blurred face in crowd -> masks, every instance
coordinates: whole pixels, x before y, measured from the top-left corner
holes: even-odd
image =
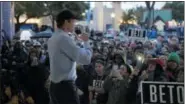
[[[168,61],[167,64],[168,68],[172,69],[170,70],[175,70],[178,66],[178,64],[176,62],[172,61]]]
[[[108,48],[105,47],[104,50],[104,52],[108,53],[109,52]]]
[[[172,45],[176,45],[178,43],[178,39],[176,37],[172,37],[170,41],[171,46]]]
[[[122,76],[127,76],[128,74],[126,66],[122,65],[119,70],[119,71]]]
[[[180,65],[183,66],[184,66],[184,60],[182,56],[180,59]]]
[[[37,54],[35,52],[31,52],[33,53],[30,53],[31,65],[32,66],[37,66],[38,65],[38,61]]]
[[[41,46],[34,46],[35,49],[39,52],[41,52]]]
[[[29,49],[31,47],[31,43],[25,43],[25,46]]]
[[[154,62],[152,62],[148,64],[148,66],[147,70],[150,71],[154,71],[156,67],[156,63]]]
[[[30,58],[33,59],[33,58],[38,56],[37,55],[35,52],[31,52],[33,53],[30,53]]]
[[[162,53],[167,53],[168,51],[169,50],[165,47],[164,47],[161,49]]]
[[[95,70],[98,75],[102,75],[103,73],[104,68],[103,64],[99,63],[95,63]]]
[[[154,48],[153,43],[150,42],[149,45],[149,49],[153,49]]]
[[[122,62],[122,57],[117,55],[115,58],[115,62],[118,64]]]
[[[157,40],[161,42],[164,41],[164,37],[160,36],[159,37],[158,35]]]

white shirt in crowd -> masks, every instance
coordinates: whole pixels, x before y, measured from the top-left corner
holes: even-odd
[[[48,49],[50,61],[50,80],[55,83],[66,80],[71,80],[75,81],[77,77],[76,72],[76,62],[80,64],[86,65],[90,64],[92,55],[92,50],[91,50],[89,42],[84,42],[84,48],[82,48],[78,47],[73,39],[65,32],[59,29],[59,30],[56,31],[48,41]]]

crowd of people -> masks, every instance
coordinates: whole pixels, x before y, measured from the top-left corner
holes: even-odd
[[[80,100],[80,104],[140,104],[141,100],[140,96],[141,92],[140,85],[141,81],[151,81],[174,82],[184,82],[184,43],[179,41],[176,36],[171,36],[166,40],[163,36],[159,34],[157,38],[157,42],[153,42],[149,40],[145,42],[138,41],[120,42],[116,42],[112,40],[105,44],[103,41],[93,41],[93,56],[90,65],[78,65],[76,69],[78,78],[77,77],[76,83],[78,90]],[[13,41],[4,41],[1,51],[1,62],[2,66],[1,71],[1,100],[2,104],[49,104],[49,100],[48,87],[49,82],[48,80],[50,69],[48,52],[47,51],[47,45],[39,42],[27,41],[11,40]]]

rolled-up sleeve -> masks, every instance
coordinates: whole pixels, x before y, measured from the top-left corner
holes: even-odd
[[[64,37],[66,38],[61,39],[62,45],[60,42],[60,48],[62,52],[63,52],[70,58],[74,61],[76,61],[78,63],[85,65],[87,65],[91,63],[92,51],[88,42],[84,42],[84,48],[81,48],[76,45],[74,41],[70,38]]]

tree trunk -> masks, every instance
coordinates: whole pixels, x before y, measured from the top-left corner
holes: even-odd
[[[18,32],[20,28],[21,24],[19,20],[19,17],[21,16],[17,16],[16,18],[15,16],[16,22],[15,32]]]
[[[148,23],[148,28],[151,28],[152,24],[152,10],[150,9],[148,14],[148,18],[147,25]]]
[[[151,3],[153,4],[151,6],[150,3],[152,2],[149,1],[144,2],[146,3],[146,7],[148,8],[148,17],[147,24],[147,28],[151,28],[153,24],[153,18],[151,18],[153,10],[154,10],[155,1]]]

